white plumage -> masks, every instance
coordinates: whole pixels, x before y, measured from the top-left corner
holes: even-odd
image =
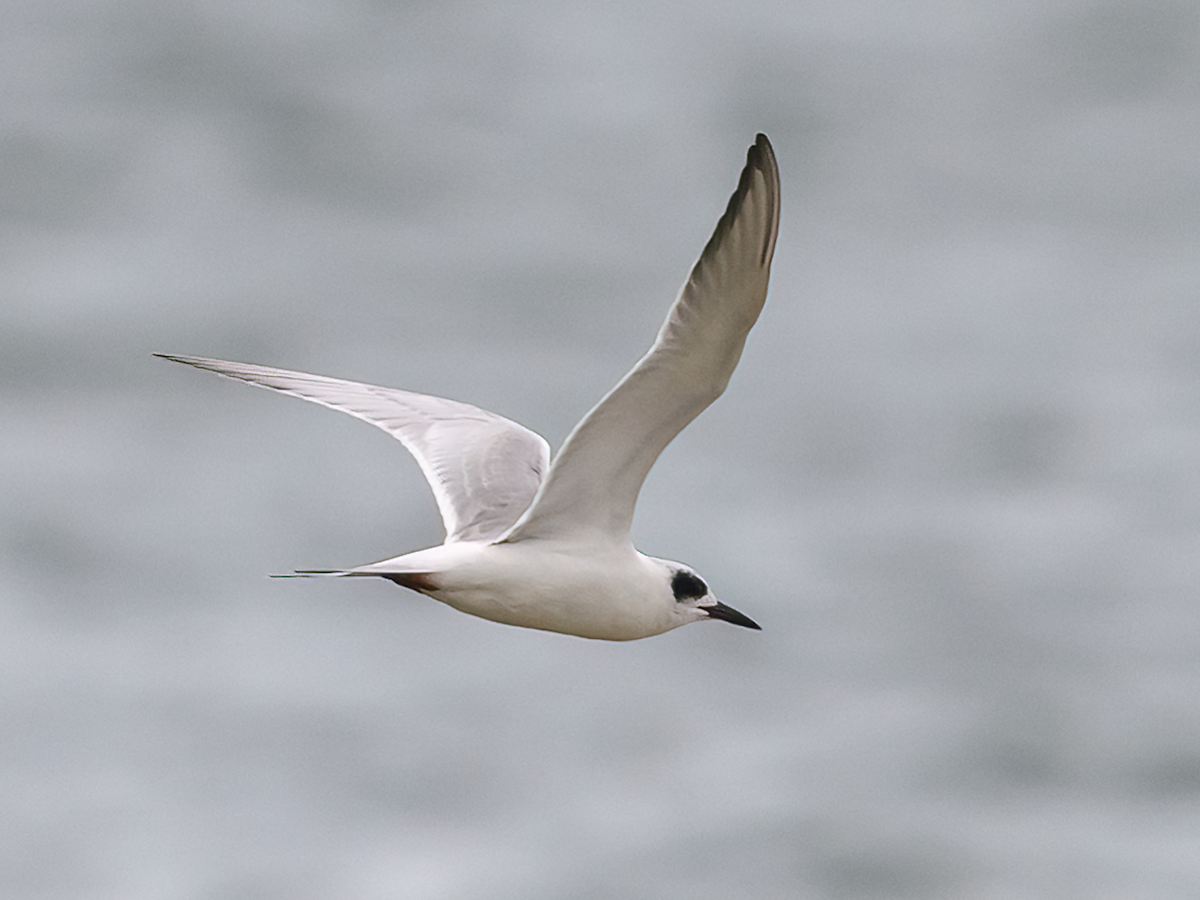
[[[768,138],[760,134],[751,148],[735,193],[646,356],[576,425],[552,463],[545,439],[516,423],[465,403],[400,390],[238,362],[161,354],[165,358],[347,412],[392,434],[413,454],[431,486],[447,532],[444,544],[364,566],[330,572],[300,572],[296,575],[381,576],[428,595],[459,610],[499,622],[601,639],[630,640],[661,633],[692,621],[719,619],[758,629],[750,619],[718,601],[697,573],[683,564],[645,556],[633,548],[629,533],[638,492],[653,463],[671,440],[724,391],[764,304],[779,221],[779,176]]]

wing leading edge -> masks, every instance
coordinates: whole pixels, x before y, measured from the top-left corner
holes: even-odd
[[[154,354],[168,359],[345,412],[384,430],[400,441],[414,456],[431,487],[447,533],[447,541],[490,541],[507,531],[529,505],[548,466],[549,449],[544,439],[515,422],[468,404],[407,391],[250,364],[197,357]]]

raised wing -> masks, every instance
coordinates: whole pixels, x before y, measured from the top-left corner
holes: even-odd
[[[399,440],[414,456],[432,489],[447,533],[446,542],[492,540],[511,527],[532,501],[549,462],[549,448],[542,437],[514,422],[468,404],[412,392],[250,364],[194,357],[154,354],[161,357],[340,410],[379,427]]]
[[[574,428],[555,459],[536,499],[505,540],[513,541],[584,534],[594,539],[627,541],[637,496],[653,463],[673,438],[723,392],[741,356],[744,343],[764,304],[778,228],[780,207],[779,175],[773,149],[765,135],[759,134],[748,152],[738,186],[648,353]]]

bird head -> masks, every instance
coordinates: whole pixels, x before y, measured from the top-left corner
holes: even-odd
[[[719,620],[760,631],[760,626],[747,616],[719,601],[712,593],[705,582],[694,570],[682,564],[659,559],[665,568],[674,602],[674,613],[684,620],[681,624],[709,619]]]

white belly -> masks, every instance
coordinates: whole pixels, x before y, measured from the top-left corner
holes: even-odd
[[[605,640],[633,640],[664,632],[684,623],[671,613],[674,599],[653,563],[630,546],[607,548],[574,548],[568,544],[530,540],[509,544],[449,544],[355,570],[364,573],[389,567],[430,573],[429,585],[422,592],[460,611],[501,623]]]

